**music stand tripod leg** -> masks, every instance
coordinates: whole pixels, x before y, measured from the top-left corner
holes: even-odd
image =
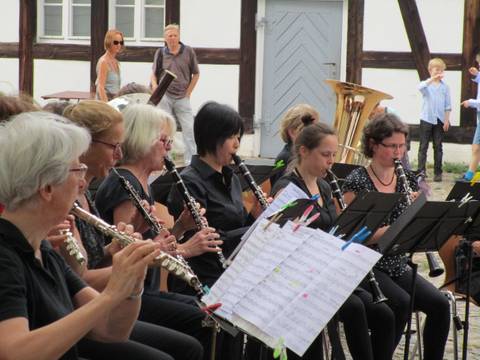
[[[411,332],[412,319],[412,315],[414,310],[414,303],[416,284],[418,265],[410,259],[409,264],[412,269],[412,280],[410,296],[409,313],[407,325],[407,329],[405,339],[404,360],[409,360],[409,352]]]
[[[473,255],[472,243],[466,239],[461,244],[464,248],[467,255],[467,278],[466,299],[465,312],[464,329],[464,333],[462,349],[462,360],[466,360],[467,358],[468,339],[469,325],[469,312],[470,308],[471,286],[471,282]]]

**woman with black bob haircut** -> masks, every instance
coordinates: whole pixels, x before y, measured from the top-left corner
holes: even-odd
[[[248,227],[252,220],[243,206],[241,185],[239,179],[230,166],[232,162],[232,156],[237,152],[244,129],[243,122],[238,112],[228,106],[213,102],[207,102],[199,111],[194,120],[194,135],[197,147],[198,155],[194,155],[190,164],[181,172],[181,176],[191,195],[206,211],[205,216],[210,227],[215,228],[223,242],[222,249],[225,257],[229,256],[238,243],[242,234]],[[206,253],[187,260],[204,285],[211,287],[220,276],[224,270],[216,253]],[[174,184],[168,199],[168,207],[176,218],[183,209],[183,199]],[[170,289],[179,292],[190,291],[182,284],[174,279],[175,283],[170,285]],[[261,211],[259,205],[253,209],[253,215],[257,215]]]
[[[210,154],[214,155],[217,151],[217,148],[223,144],[227,139],[233,136],[238,136],[239,143],[244,131],[244,125],[241,116],[233,109],[227,106],[212,101],[204,104],[197,114],[194,121],[194,136],[197,147],[198,155],[203,156]]]

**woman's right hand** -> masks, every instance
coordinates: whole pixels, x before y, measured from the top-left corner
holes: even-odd
[[[216,233],[214,228],[207,227],[195,233],[189,240],[184,243],[179,245],[178,252],[186,258],[188,258],[201,255],[201,254],[209,252],[216,252],[220,249],[218,248],[223,244],[223,240],[219,240],[220,235]]]
[[[115,254],[112,259],[112,269],[110,278],[104,291],[103,292],[118,302],[125,300],[131,295],[140,293],[143,288],[143,284],[148,266],[160,253],[159,245],[150,240],[142,241],[138,240]]]

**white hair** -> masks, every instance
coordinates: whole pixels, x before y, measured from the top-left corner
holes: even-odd
[[[122,112],[124,120],[125,130],[125,140],[122,145],[123,158],[119,163],[124,164],[134,163],[146,155],[157,138],[160,131],[167,130],[172,137],[176,130],[176,124],[171,115],[158,108],[148,104],[134,104],[126,107]]]
[[[57,185],[66,180],[72,162],[88,149],[90,142],[90,135],[87,130],[72,123],[63,117],[52,113],[44,112],[27,112],[16,116],[0,125],[0,203],[4,204],[8,210],[14,210],[27,203],[34,201],[39,190],[47,185]]]

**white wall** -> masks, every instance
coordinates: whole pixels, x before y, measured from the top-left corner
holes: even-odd
[[[16,95],[18,92],[19,68],[19,64],[18,59],[10,59],[0,58],[0,91],[6,94],[12,95]]]
[[[0,37],[0,42],[19,42],[19,29],[18,25],[19,13],[19,0],[1,0],[0,22],[1,26]],[[4,69],[0,70],[0,74],[3,75],[3,70]]]
[[[241,0],[181,0],[180,4],[181,28],[181,35],[182,39],[185,43],[195,47],[240,48],[240,22]]]
[[[429,47],[430,52],[461,53],[462,49],[464,1],[456,0],[441,0],[441,7],[439,0],[418,0],[417,4]],[[397,0],[365,0],[364,45],[364,50],[371,51],[411,51]],[[362,69],[362,84],[390,94],[395,99],[383,102],[385,105],[393,107],[407,123],[418,124],[422,100],[421,96],[416,87],[420,80],[416,70],[376,69]],[[450,87],[452,99],[452,125],[459,125],[461,82],[461,72],[446,70],[445,81]]]
[[[383,91],[393,96],[393,100],[384,100],[383,104],[394,109],[405,122],[411,124],[419,124],[419,118],[421,110],[422,101],[422,97],[417,88],[419,81],[417,70],[385,69],[376,69],[364,68],[362,71],[362,84],[371,88]],[[445,82],[449,85],[451,94],[452,106],[452,112],[451,117],[452,121],[452,125],[459,125],[459,120],[461,84],[461,71],[447,71],[445,75]]]

